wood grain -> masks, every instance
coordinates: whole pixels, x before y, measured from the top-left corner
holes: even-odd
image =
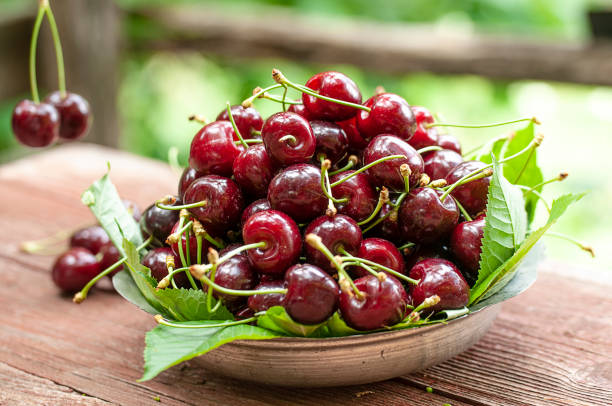
[[[505,303],[501,313],[491,330],[475,347],[447,362],[419,373],[375,384],[340,388],[302,390],[264,387],[221,378],[191,362],[172,368],[150,382],[137,383],[142,372],[143,334],[155,324],[150,316],[138,310],[112,292],[98,289],[80,306],[74,305],[67,296],[60,295],[50,280],[49,270],[54,258],[19,254],[18,247],[22,240],[43,237],[60,230],[91,221],[91,216],[79,201],[80,192],[105,172],[107,159],[112,166],[111,176],[121,193],[142,205],[174,190],[178,176],[160,163],[99,147],[71,144],[0,167],[0,228],[0,280],[4,283],[0,299],[0,377],[11,376],[48,387],[50,404],[67,404],[63,387],[91,396],[83,401],[97,402],[101,400],[125,405],[158,404],[153,398],[159,396],[162,404],[321,405],[344,404],[367,405],[560,405],[608,405],[612,403],[612,356],[610,342],[612,335],[612,299],[609,286],[592,284],[559,276],[545,266],[536,284],[524,294]],[[20,394],[19,389],[0,378],[0,393],[8,399],[39,399],[33,394]],[[428,385],[434,389],[431,394],[424,390]]]

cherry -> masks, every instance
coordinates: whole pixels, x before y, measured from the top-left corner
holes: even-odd
[[[141,260],[142,265],[150,269],[152,277],[159,282],[169,274],[166,261],[166,259],[169,255],[176,258],[175,263],[176,261],[177,269],[181,261],[174,254],[171,248],[167,247],[159,247],[161,248],[156,248],[148,252]],[[173,278],[178,287],[189,288],[191,287],[187,275],[183,272],[179,272],[173,276]]]
[[[319,73],[313,76],[306,82],[305,86],[315,91],[321,95],[340,100],[356,104],[361,104],[362,100],[361,92],[353,80],[340,72],[328,71]],[[303,105],[312,118],[320,120],[339,121],[348,119],[355,116],[358,113],[356,108],[335,103],[323,100],[307,94],[303,92],[302,97]]]
[[[247,255],[257,270],[264,274],[277,274],[282,275],[288,267],[298,262],[302,246],[301,236],[297,224],[290,217],[280,211],[272,210],[257,212],[247,220],[242,229],[244,243],[248,244],[264,242],[265,246],[248,250]]]
[[[446,237],[450,234],[457,223],[459,219],[459,211],[452,196],[447,196],[442,202],[440,198],[445,192],[431,188],[424,187],[411,190],[401,204],[399,214],[399,221],[404,239],[415,243],[430,244]]]
[[[451,235],[450,242],[450,248],[454,257],[462,267],[466,279],[475,281],[478,275],[480,257],[482,245],[483,231],[485,224],[485,216],[481,216],[471,221],[460,222],[454,229]]]
[[[456,187],[451,193],[471,216],[483,212],[486,208],[488,191],[490,182],[490,177],[484,177]],[[479,161],[466,161],[458,165],[447,174],[446,180],[449,185],[454,183],[463,177],[476,170],[484,167],[486,164]]]
[[[189,242],[190,264],[197,264],[197,239],[194,233],[189,233]],[[181,236],[181,241],[183,253],[186,257],[187,253],[187,242],[186,231]],[[176,258],[180,258],[179,248],[178,241],[170,245]],[[202,252],[204,257],[208,251],[210,244],[206,239],[202,239]],[[180,220],[175,223],[172,229],[170,234],[174,234],[179,230]]]
[[[380,273],[381,277],[369,274],[354,281],[355,285],[366,297],[361,299],[354,294],[352,290],[342,291],[339,300],[339,307],[343,320],[352,328],[362,331],[374,330],[393,325],[403,320],[406,313],[407,306],[410,302],[409,297],[401,283],[393,276]]]
[[[274,306],[282,306],[285,295],[278,293],[271,293],[269,294],[259,294],[250,296],[247,302],[250,309],[255,313],[265,311]],[[255,288],[255,290],[266,290],[284,288],[286,287],[286,283],[282,280],[269,280],[260,282]]]
[[[121,254],[112,242],[108,242],[101,247],[99,254],[102,256],[100,260],[100,270],[104,270],[114,264],[121,259]],[[123,266],[119,266],[107,276],[111,277],[123,269]]]
[[[234,179],[244,193],[255,198],[266,196],[269,183],[272,179],[275,173],[274,164],[268,155],[264,146],[260,144],[249,147],[238,155],[234,162],[233,167]]]
[[[234,314],[236,320],[242,320],[253,317],[255,313],[254,311],[247,306],[244,307],[235,311]]]
[[[453,150],[459,154],[462,153],[460,144],[456,137],[448,134],[439,134],[437,141],[437,145],[445,149]]]
[[[376,207],[378,195],[370,184],[367,175],[363,173],[358,174],[332,188],[333,196],[338,200],[349,199],[345,202],[336,203],[336,207],[339,213],[349,216],[358,222],[367,219]],[[330,178],[330,184],[342,179],[355,172],[353,171],[346,171],[336,174]]]
[[[289,268],[285,275],[285,281],[288,290],[283,301],[283,306],[291,318],[298,323],[307,324],[318,324],[328,319],[335,311],[337,307],[339,295],[339,287],[335,280],[321,269],[311,264],[296,264]]]
[[[191,184],[195,180],[205,175],[201,173],[190,167],[186,167],[183,172],[180,178],[178,188],[178,194],[182,199],[186,190]]]
[[[282,166],[288,166],[294,164],[307,162],[313,157],[316,145],[316,138],[308,121],[298,114],[290,112],[280,112],[269,117],[265,122],[262,129],[262,138],[267,152],[272,159]]]
[[[138,205],[134,202],[130,200],[126,199],[121,199],[122,202],[124,206],[127,210],[129,214],[131,214],[134,219],[136,222],[140,221],[142,214],[142,213]]]
[[[303,117],[307,120],[311,120],[312,118],[310,114],[306,109],[303,104],[291,104],[287,110],[287,111],[292,112],[298,114]]]
[[[385,239],[392,241],[401,241],[401,230],[399,225],[398,216],[398,212],[391,204],[385,203],[382,207],[378,216],[378,218],[387,217],[377,225],[374,229],[375,233]],[[390,211],[392,213],[387,216],[387,215]]]
[[[406,272],[403,256],[394,244],[387,240],[379,238],[368,238],[363,240],[360,247],[357,255],[358,257],[372,261],[403,274]],[[359,277],[362,277],[370,274],[367,270],[358,266],[351,269],[354,274]]]
[[[208,175],[197,179],[188,187],[185,193],[184,200],[185,204],[191,204],[203,201],[207,201],[206,205],[189,209],[190,213],[199,220],[207,232],[211,234],[221,234],[230,229],[234,229],[238,225],[244,204],[243,198],[239,188],[234,182],[227,178],[215,175]]]
[[[314,156],[316,163],[320,163],[320,157],[324,157],[332,162],[332,164],[336,164],[347,154],[348,146],[347,136],[342,127],[332,122],[320,121],[311,121],[310,124],[316,139],[316,147]]]
[[[215,283],[225,288],[239,290],[249,290],[254,289],[257,284],[259,279],[255,270],[250,263],[248,258],[244,253],[240,253],[221,263],[217,268],[215,274]],[[215,292],[215,296],[221,298],[225,306],[232,310],[237,310],[244,307],[247,301],[247,297],[224,294]]]
[[[349,151],[361,151],[368,145],[368,141],[363,138],[359,132],[356,122],[356,116],[347,120],[341,121],[336,122],[344,131],[347,137]]]
[[[263,119],[257,110],[252,107],[244,107],[240,105],[233,105],[230,109],[235,123],[241,135],[244,139],[259,138],[257,132],[261,131],[263,124]],[[230,122],[230,119],[226,108],[220,112],[216,119],[218,121],[222,120]],[[236,136],[235,140],[238,140]]]
[[[69,247],[80,247],[85,248],[93,254],[98,254],[104,245],[110,242],[110,239],[105,230],[100,226],[96,225],[83,228],[73,233],[70,239]]]
[[[380,186],[385,186],[391,190],[402,191],[405,189],[405,183],[400,171],[401,164],[407,164],[410,170],[410,186],[414,186],[418,184],[424,171],[424,164],[421,155],[411,146],[406,142],[396,136],[387,134],[381,134],[372,139],[366,148],[363,152],[363,162],[365,166],[381,158],[392,155],[404,155],[406,158],[391,159],[380,163],[368,169],[367,173],[370,178],[373,185]]]
[[[328,201],[323,192],[321,186],[321,173],[319,168],[309,164],[298,164],[289,167],[283,170],[276,175],[269,184],[268,193],[268,200],[273,209],[282,211],[290,216],[296,221],[300,223],[305,223],[324,213],[327,207]]]
[[[411,106],[412,110],[414,114],[416,123],[416,129],[413,136],[409,142],[415,149],[420,149],[425,147],[437,145],[438,137],[438,133],[435,127],[427,128],[426,125],[434,122],[433,116],[426,108],[418,106]]]
[[[334,255],[338,255],[342,254],[342,249],[352,255],[357,255],[359,249],[362,241],[362,234],[358,224],[351,217],[340,214],[331,217],[326,215],[319,217],[311,222],[304,231],[304,235],[313,234],[320,237],[322,242]],[[336,270],[327,257],[319,250],[307,244],[305,250],[307,261],[312,264],[316,265],[329,272],[335,272]]]
[[[442,244],[420,245],[415,245],[405,254],[406,269],[409,270],[418,262],[422,260],[432,258],[451,259],[450,248],[444,243]]]
[[[410,140],[416,129],[416,121],[410,106],[403,98],[398,95],[390,93],[383,93],[371,97],[364,105],[370,108],[370,112],[361,109],[357,114],[357,128],[364,139],[369,140],[380,134],[392,134],[404,140]]]
[[[175,224],[179,218],[179,210],[167,210],[159,208],[154,204],[147,208],[144,212],[140,222],[140,228],[143,236],[153,236],[154,240],[157,245],[163,245],[170,234]],[[177,199],[173,205],[182,205],[181,199]]]
[[[233,163],[235,159],[244,149],[241,145],[236,145],[235,140],[235,134],[231,123],[227,121],[215,121],[203,127],[194,137],[191,144],[189,161],[189,165],[197,171],[203,174],[212,174],[231,177]]]
[[[427,153],[423,156],[424,162],[424,172],[433,180],[440,179],[444,179],[451,170],[458,165],[463,162],[462,156],[453,150],[445,149],[437,151],[432,151]]]
[[[50,145],[57,140],[59,136],[60,116],[57,110],[53,105],[46,103],[36,103],[30,100],[21,100],[13,110],[11,123],[13,132],[18,141],[24,145],[31,147],[44,147]]]
[[[60,116],[59,138],[70,140],[76,140],[81,138],[86,135],[91,123],[91,116],[89,104],[85,98],[75,93],[66,92],[64,98],[59,91],[55,91],[46,97],[45,102],[54,106],[57,110]]]
[[[440,303],[426,309],[424,313],[435,313],[444,310],[457,309],[466,306],[469,300],[469,287],[466,281],[460,272],[454,264],[448,260],[436,258],[430,258],[419,261],[410,269],[409,277],[420,280],[417,285],[411,285],[410,288],[414,307],[418,306],[427,298],[431,296],[436,295],[440,297]]]
[[[66,252],[58,257],[52,269],[52,277],[53,281],[62,291],[69,292],[76,292],[80,290],[93,278],[101,271],[99,263],[94,254],[85,248],[81,247],[72,247]]]
[[[253,202],[248,206],[244,210],[241,217],[241,224],[244,225],[249,218],[256,213],[262,211],[272,209],[267,199],[259,199]]]

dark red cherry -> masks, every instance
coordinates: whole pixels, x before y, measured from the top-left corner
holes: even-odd
[[[416,245],[412,247],[404,253],[406,268],[408,271],[418,262],[425,259],[434,258],[438,258],[450,260],[451,259],[450,252],[450,248],[444,244]]]
[[[70,247],[80,247],[85,248],[93,254],[97,254],[105,244],[109,243],[110,239],[104,229],[100,226],[95,225],[83,228],[73,233],[70,239]]]
[[[297,164],[284,169],[275,176],[270,183],[268,190],[268,200],[273,209],[282,211],[290,216],[299,223],[305,223],[324,213],[328,205],[328,201],[321,188],[321,173],[319,168],[309,164]]]
[[[372,139],[366,148],[363,153],[363,160],[364,166],[384,157],[392,155],[403,155],[407,158],[400,158],[388,160],[378,164],[368,169],[367,173],[370,178],[372,184],[378,186],[385,186],[391,190],[402,191],[405,189],[405,183],[400,171],[401,164],[407,164],[411,170],[410,179],[410,186],[417,186],[424,171],[424,164],[421,155],[411,146],[406,142],[396,136],[387,134],[381,134]]]
[[[263,124],[263,119],[257,110],[252,107],[248,107],[246,108],[240,105],[235,105],[230,108],[235,123],[241,135],[244,139],[259,138],[256,132],[261,131]],[[229,116],[226,108],[220,112],[216,119],[217,120],[224,120],[229,122]],[[238,140],[237,135],[235,140]]]
[[[240,153],[234,162],[233,166],[234,180],[245,194],[254,198],[265,197],[267,194],[268,186],[275,173],[274,165],[267,153],[264,146],[260,144],[251,146],[246,150]]]
[[[334,203],[339,213],[349,216],[358,222],[365,220],[370,216],[376,206],[378,197],[374,189],[369,182],[368,176],[363,173],[360,173],[332,188],[333,196],[338,199],[343,199],[347,197],[348,201],[340,203]],[[346,171],[336,174],[330,178],[330,184],[342,179],[355,172],[353,171]]]
[[[451,193],[467,211],[471,215],[475,215],[482,212],[486,209],[488,190],[490,182],[490,177],[480,178],[463,185],[456,187]],[[485,163],[478,161],[467,161],[458,165],[449,172],[446,177],[446,181],[450,185],[472,172],[485,166]]]
[[[48,146],[55,142],[59,136],[60,116],[56,108],[50,104],[46,103],[36,103],[30,100],[23,100],[17,104],[13,111],[11,123],[13,132],[18,141],[24,145],[31,147],[43,147]]]
[[[368,145],[368,141],[363,138],[359,132],[356,122],[356,117],[347,120],[341,121],[336,122],[344,131],[347,136],[347,140],[349,145],[349,150],[355,152],[361,151]]]
[[[342,214],[338,214],[332,217],[325,215],[313,220],[306,228],[303,235],[314,234],[320,237],[324,245],[335,255],[341,255],[340,250],[342,248],[352,255],[357,255],[360,246],[362,241],[362,234],[358,224],[351,218]],[[316,265],[327,271],[332,273],[336,271],[328,258],[316,248],[306,245],[305,249],[307,261],[312,264]]]
[[[167,210],[159,208],[153,204],[147,208],[144,212],[140,222],[140,227],[142,234],[147,236],[152,235],[154,238],[156,245],[163,245],[179,218],[179,210]],[[179,199],[172,205],[182,205],[181,199]]]
[[[140,221],[142,214],[142,212],[138,205],[134,202],[130,200],[126,199],[121,199],[122,202],[124,206],[127,210],[129,214],[133,217],[136,222]]]
[[[120,260],[122,256],[119,251],[112,242],[108,242],[102,246],[99,252],[101,256],[100,263],[100,271],[104,270],[113,265]],[[123,269],[123,266],[120,266],[108,275],[111,277]]]
[[[332,122],[320,121],[311,121],[310,124],[316,139],[316,148],[314,156],[316,163],[320,165],[320,157],[322,156],[330,160],[332,164],[336,164],[347,154],[348,148],[348,142],[346,134],[340,126]]]
[[[267,199],[259,199],[253,202],[248,206],[244,210],[241,217],[241,224],[244,225],[249,218],[254,214],[258,212],[272,209]]]
[[[308,121],[298,114],[290,112],[280,112],[271,116],[266,120],[262,129],[262,137],[266,150],[271,158],[281,166],[288,166],[294,164],[308,162],[314,155],[316,144],[316,139]]]
[[[380,134],[392,134],[406,141],[411,139],[416,129],[416,120],[409,104],[403,98],[398,95],[390,93],[383,93],[371,97],[364,105],[370,108],[370,112],[363,110],[359,110],[357,116],[357,128],[364,139],[369,140]]]
[[[443,150],[427,152],[423,156],[425,173],[429,176],[431,180],[444,179],[451,170],[458,165],[463,162],[462,156],[453,150],[443,149]]]
[[[264,274],[277,274],[281,275],[292,265],[298,261],[302,246],[302,242],[298,226],[290,217],[283,213],[275,210],[268,210],[259,212],[251,216],[244,225],[242,231],[243,239],[245,244],[264,242],[265,247],[247,250],[247,255],[257,270]]]
[[[309,120],[313,119],[310,115],[310,114],[306,109],[303,104],[291,104],[287,110],[287,111],[292,112],[298,114],[303,117],[307,120]]]
[[[232,257],[218,266],[215,275],[215,283],[225,288],[237,290],[249,290],[254,289],[257,284],[259,279],[255,270],[252,266],[247,256],[243,253]],[[247,297],[215,293],[215,296],[222,298],[224,305],[229,308],[235,310],[246,306]]]
[[[399,215],[397,209],[387,203],[382,206],[382,207],[378,216],[377,215],[377,219],[385,217],[373,230],[375,234],[383,238],[388,240],[397,242],[401,241],[401,232],[398,219]],[[391,212],[388,216],[386,215]]]
[[[232,169],[233,163],[236,158],[244,149],[241,145],[236,145],[234,131],[232,125],[227,121],[215,121],[203,127],[194,137],[191,144],[189,162],[189,166],[203,174],[213,174],[228,177],[232,175]]]
[[[363,240],[358,252],[358,257],[372,261],[403,274],[406,272],[403,256],[394,244],[387,240],[379,238],[368,238]],[[370,274],[367,270],[361,267],[355,267],[350,269],[356,276],[361,277]]]
[[[471,221],[460,222],[454,229],[451,235],[450,242],[450,248],[454,257],[466,273],[469,279],[474,279],[469,277],[477,276],[480,267],[479,263],[480,259],[482,245],[483,231],[485,224],[485,217],[481,216]]]
[[[91,123],[90,106],[86,99],[78,94],[67,92],[63,98],[58,90],[47,96],[45,102],[54,106],[57,110],[60,116],[60,120],[59,137],[68,140],[76,140],[81,138],[86,135]]]
[[[462,153],[460,144],[456,137],[448,134],[438,134],[437,145],[445,149],[453,150],[459,154]]]
[[[361,92],[353,80],[340,72],[328,71],[316,74],[307,81],[305,86],[324,96],[356,104],[361,104],[362,100]],[[355,108],[323,100],[307,94],[303,92],[302,97],[302,101],[309,114],[313,119],[335,121],[345,120],[355,116],[358,110]]]
[[[468,304],[469,298],[469,287],[466,281],[460,272],[454,264],[448,260],[436,258],[430,258],[419,261],[415,264],[410,271],[409,276],[420,281],[417,285],[411,285],[410,288],[413,304],[415,307],[419,305],[427,298],[436,295],[440,297],[440,302],[424,311],[424,314],[428,314],[446,310],[462,308]]]
[[[186,167],[183,172],[180,178],[178,188],[178,194],[182,199],[186,190],[191,184],[195,180],[205,175],[201,173],[190,167]]]
[[[234,317],[235,315],[236,320],[242,320],[253,317],[255,313],[254,311],[247,306],[244,307],[239,309],[234,312]]]
[[[329,318],[336,310],[340,291],[337,283],[332,277],[316,266],[309,264],[296,264],[288,269],[285,275],[285,281],[288,290],[283,301],[283,306],[291,318],[298,323],[307,324],[318,324],[323,322]]]
[[[429,244],[446,238],[452,231],[458,222],[459,218],[459,211],[454,199],[449,195],[441,202],[440,197],[445,192],[431,188],[424,187],[411,190],[401,204],[399,214],[399,221],[402,232],[403,238],[408,241],[420,244]]]
[[[168,275],[168,270],[166,260],[167,256],[173,256],[175,259],[175,264],[176,268],[182,266],[181,263],[180,258],[174,254],[171,248],[167,247],[159,247],[161,248],[156,248],[148,252],[141,260],[142,265],[150,269],[152,277],[159,282]],[[179,288],[187,288],[191,287],[187,276],[183,271],[174,275],[173,279]]]
[[[72,247],[66,252],[58,257],[52,269],[52,277],[53,281],[62,291],[69,292],[76,292],[80,290],[93,278],[101,271],[100,265],[95,255],[85,248],[81,247]]]
[[[194,233],[192,231],[189,236],[189,242],[190,264],[197,264],[197,239]],[[202,239],[202,259],[206,258],[207,253],[210,246],[210,244],[206,239]],[[182,234],[181,242],[184,256],[187,257],[187,239],[186,232]],[[170,244],[175,257],[180,259],[179,246],[177,241],[176,243]],[[173,234],[179,230],[179,225],[180,221],[177,221],[171,230],[171,234]]]
[[[268,310],[270,308],[276,306],[282,306],[285,295],[278,293],[273,293],[269,294],[261,294],[250,296],[248,299],[248,307],[255,313]],[[286,287],[286,283],[282,280],[261,281],[255,288],[255,290],[260,290],[281,289]]]
[[[438,137],[438,133],[435,127],[427,128],[426,125],[433,123],[434,119],[430,112],[426,108],[418,106],[411,106],[412,110],[414,114],[416,122],[416,128],[413,136],[409,142],[415,149],[419,149],[431,146],[437,145]]]
[[[239,188],[234,182],[227,178],[215,175],[207,175],[196,180],[187,188],[184,198],[184,204],[190,204],[202,201],[207,201],[207,205],[189,209],[189,212],[200,221],[207,232],[219,235],[238,226],[244,205],[244,201]]]
[[[374,330],[394,325],[402,321],[406,313],[407,306],[410,302],[409,297],[401,283],[393,276],[385,274],[380,278],[370,274],[355,280],[355,285],[366,297],[362,299],[358,298],[353,291],[342,291],[340,295],[339,304],[342,319],[352,328],[362,331]]]

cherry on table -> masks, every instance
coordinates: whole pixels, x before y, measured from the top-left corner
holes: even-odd
[[[461,155],[462,151],[461,149],[461,145],[457,138],[449,134],[439,134],[436,145],[437,145],[445,149],[452,150],[456,152]]]
[[[101,226],[95,225],[80,229],[73,233],[69,243],[70,247],[80,247],[85,248],[94,255],[99,253],[102,247],[106,244],[110,242],[110,238],[104,229]]]
[[[311,222],[304,231],[304,235],[314,234],[320,237],[323,244],[335,255],[341,255],[340,249],[342,248],[352,255],[357,255],[359,249],[362,241],[362,233],[358,224],[351,217],[340,214],[331,217],[326,215],[321,216]],[[321,252],[310,245],[306,245],[305,250],[307,261],[331,273],[336,271],[328,258]]]
[[[149,251],[141,260],[141,264],[150,269],[152,277],[159,282],[169,274],[166,261],[166,259],[169,255],[175,258],[176,269],[182,265],[180,259],[176,256],[170,247],[160,247]],[[179,272],[172,277],[179,288],[190,288],[191,286],[187,275],[183,272]]]
[[[332,164],[337,164],[342,158],[346,156],[348,149],[348,141],[347,136],[342,127],[334,123],[325,121],[310,121],[311,127],[316,139],[316,147],[314,157],[316,163],[320,164],[319,158],[322,156],[330,160]]]
[[[233,172],[235,181],[240,187],[245,194],[254,198],[259,198],[267,195],[268,186],[275,173],[275,168],[274,164],[268,155],[264,146],[260,144],[251,146],[247,149],[238,155],[233,164]]]
[[[308,121],[298,114],[290,112],[279,112],[269,117],[263,125],[261,134],[265,148],[269,156],[277,163],[281,166],[288,166],[294,164],[307,162],[313,157],[316,146],[316,138]]]
[[[190,167],[186,167],[182,173],[179,181],[178,188],[178,196],[182,199],[186,190],[191,184],[195,180],[205,175],[201,173]]]
[[[362,100],[362,96],[360,91],[354,81],[347,76],[339,72],[331,71],[319,73],[313,76],[306,82],[305,86],[324,96],[356,104],[361,104]],[[355,116],[358,110],[353,107],[347,106],[332,102],[326,101],[303,92],[302,97],[303,104],[312,119],[334,121],[340,121],[348,119]]]
[[[357,256],[364,259],[375,262],[383,266],[387,267],[400,273],[405,274],[406,272],[404,260],[402,255],[395,245],[389,241],[381,238],[368,238],[363,240],[359,249]],[[362,277],[370,274],[367,270],[359,266],[351,267],[351,272],[357,276]]]
[[[244,210],[241,217],[241,224],[244,225],[249,218],[256,213],[262,211],[272,209],[267,199],[263,198],[254,201],[248,206]]]
[[[467,211],[471,215],[476,215],[482,212],[486,209],[488,192],[490,181],[490,177],[484,177],[456,187],[451,193]],[[478,169],[483,168],[486,164],[479,161],[466,161],[459,164],[448,173],[446,177],[446,182],[450,185],[456,182],[463,177]]]
[[[99,252],[101,256],[100,263],[100,271],[104,270],[113,265],[121,259],[121,254],[114,244],[112,242],[108,242],[102,246]],[[119,266],[107,276],[111,277],[123,269],[123,266]]]
[[[383,93],[371,97],[364,105],[370,108],[370,112],[360,109],[356,116],[357,126],[362,137],[368,141],[380,134],[392,134],[402,139],[407,141],[411,139],[416,129],[416,121],[410,105],[400,96],[392,93]]]
[[[60,116],[57,110],[53,105],[46,103],[36,103],[30,100],[21,100],[13,110],[11,122],[12,130],[17,140],[24,145],[31,147],[42,147],[49,146],[59,138]]]
[[[57,110],[60,116],[59,138],[73,141],[81,138],[85,136],[91,124],[91,116],[89,104],[85,98],[75,93],[67,92],[63,98],[58,90],[47,96],[45,102],[54,106]]]
[[[140,228],[144,237],[153,236],[154,238],[154,243],[157,245],[163,245],[179,218],[179,210],[167,210],[159,208],[154,204],[146,209],[141,217]],[[172,205],[182,205],[182,200],[178,197]]]
[[[236,136],[230,122],[226,121],[215,121],[203,127],[193,138],[190,149],[189,166],[203,174],[213,174],[228,177],[232,175],[233,163],[236,158],[245,148],[241,145],[236,145],[235,140]]]
[[[374,188],[370,185],[368,176],[363,173],[359,173],[351,178],[333,187],[331,192],[336,199],[349,199],[345,202],[334,203],[339,213],[349,216],[358,222],[365,220],[369,217],[376,207],[378,196]],[[356,171],[349,170],[333,175],[330,179],[330,184],[343,179]]]
[[[422,244],[429,244],[446,238],[452,231],[459,219],[459,211],[452,196],[447,196],[442,202],[440,198],[445,192],[432,188],[424,187],[411,190],[401,204],[399,214],[399,221],[404,239],[411,242]]]
[[[460,222],[454,229],[451,235],[450,242],[450,248],[453,256],[461,266],[464,275],[469,282],[473,283],[477,278],[480,265],[479,263],[482,247],[483,230],[485,225],[485,216],[481,216],[471,221]]]
[[[101,270],[100,265],[95,255],[85,248],[81,247],[72,247],[66,252],[58,257],[52,269],[52,278],[55,285],[65,292],[76,292],[80,290],[92,279],[99,274]]]
[[[424,170],[431,180],[441,179],[445,179],[447,174],[458,165],[464,161],[461,155],[452,150],[446,149],[428,152],[423,155],[424,163]]]
[[[230,107],[230,110],[235,123],[241,135],[244,139],[259,138],[258,132],[261,131],[263,124],[263,120],[259,112],[252,107],[244,107],[241,105],[235,105]],[[229,115],[226,108],[218,114],[216,120],[218,121],[222,120],[230,122]],[[236,136],[235,140],[238,140]]]
[[[267,294],[260,294],[249,296],[247,303],[249,308],[255,313],[268,310],[270,308],[276,306],[282,306],[285,295],[280,293],[271,293]],[[267,280],[259,283],[255,288],[255,290],[266,290],[286,288],[286,283],[282,280]]]
[[[256,271],[252,266],[248,258],[243,252],[230,258],[218,266],[215,275],[215,283],[227,289],[242,290],[250,290],[255,288],[259,281]],[[224,294],[215,292],[215,297],[221,298],[225,306],[234,311],[246,306],[247,297]]]
[[[437,304],[424,310],[424,315],[441,311],[461,308],[467,305],[469,300],[469,287],[466,281],[460,272],[454,264],[448,260],[437,258],[429,258],[420,261],[415,264],[410,271],[409,277],[420,280],[417,285],[410,285],[410,291],[412,296],[413,306],[418,306],[426,299],[431,296],[436,295],[440,297],[440,302]]]

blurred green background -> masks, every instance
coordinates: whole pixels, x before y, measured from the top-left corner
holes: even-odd
[[[562,241],[548,239],[549,255],[561,261],[583,265],[577,269],[599,268],[612,270],[612,251],[606,248],[612,244],[612,216],[608,212],[612,195],[612,160],[608,156],[612,141],[612,88],[539,81],[504,81],[464,75],[443,76],[430,74],[388,75],[365,71],[353,66],[316,66],[281,60],[258,59],[246,63],[233,61],[193,52],[151,52],[133,51],[122,56],[118,105],[120,114],[121,148],[139,154],[166,161],[170,147],[178,147],[181,162],[185,163],[189,142],[200,126],[186,120],[194,112],[213,120],[228,100],[236,103],[249,96],[254,87],[271,83],[270,73],[272,66],[280,69],[292,80],[303,83],[314,73],[323,70],[339,70],[354,78],[366,98],[380,85],[403,96],[412,104],[425,106],[442,116],[446,122],[470,124],[486,123],[536,116],[542,123],[540,129],[546,138],[539,152],[539,161],[547,178],[556,176],[562,169],[571,174],[565,182],[551,185],[543,194],[549,199],[558,194],[575,191],[590,191],[589,195],[562,219],[554,231],[567,234],[594,247],[598,255],[595,259]],[[586,41],[589,36],[587,10],[610,4],[583,0],[516,0],[413,1],[389,0],[376,2],[363,0],[240,0],[231,2],[208,2],[234,13],[245,13],[268,6],[285,7],[303,14],[364,18],[387,22],[426,22],[463,31],[510,35],[568,42]],[[24,152],[10,134],[10,115],[15,103],[24,95],[0,101],[0,163]],[[458,136],[466,150],[504,132],[511,131],[518,126],[493,129],[451,130]],[[137,36],[147,29],[137,18],[125,21],[124,34]],[[126,9],[171,1],[118,0],[119,5]],[[261,100],[255,105],[264,117],[278,109],[278,104]],[[0,12],[25,6],[22,0],[3,0],[0,4]]]

